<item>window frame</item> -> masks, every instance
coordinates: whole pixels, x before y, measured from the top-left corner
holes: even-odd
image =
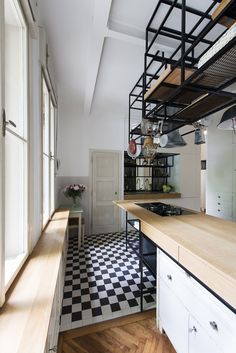
[[[45,229],[53,214],[55,210],[55,151],[55,142],[56,134],[55,136],[56,126],[56,121],[57,107],[54,93],[53,88],[48,70],[42,67],[41,80],[41,112],[42,120],[41,118],[42,123],[41,146],[42,146],[41,150],[42,158],[41,156],[42,178],[41,176],[42,184],[41,182],[42,188],[42,221],[41,230]],[[44,155],[46,155],[44,152],[44,119],[43,94],[44,94],[43,90],[44,82],[47,89],[49,98],[48,101],[49,114],[48,135],[49,136],[48,141],[48,178],[49,182],[48,195],[48,219],[44,222]],[[51,146],[51,131],[52,127],[51,120],[51,103],[54,109],[54,116],[53,114],[54,122],[54,133],[53,131],[54,139],[54,155],[52,155]],[[54,176],[53,174],[54,184],[53,188],[54,208],[51,208],[52,202],[51,203],[52,196],[51,173],[51,163],[54,163]]]
[[[5,0],[0,0],[0,12],[1,16],[0,35],[0,87],[0,106],[1,110],[0,129],[0,192],[1,199],[0,206],[0,219],[1,223],[0,230],[0,307],[4,304],[6,292],[9,288],[18,274],[29,255],[30,249],[30,238],[29,225],[30,217],[29,213],[30,205],[30,189],[29,185],[30,179],[30,167],[29,154],[30,144],[29,123],[30,125],[29,112],[30,99],[29,92],[29,27],[23,10],[19,0],[12,0],[25,32],[24,34],[23,51],[22,53],[24,62],[22,76],[23,74],[23,93],[25,122],[26,126],[23,129],[22,136],[17,132],[11,131],[10,133],[26,143],[24,158],[26,158],[26,168],[27,168],[24,179],[24,183],[25,223],[26,233],[23,240],[24,246],[24,256],[21,257],[21,261],[18,262],[7,284],[5,281],[5,265],[6,261],[5,248],[5,216],[6,218],[5,206],[5,139],[2,133],[3,125],[3,115],[5,112],[5,36]],[[11,129],[6,128],[7,132]]]

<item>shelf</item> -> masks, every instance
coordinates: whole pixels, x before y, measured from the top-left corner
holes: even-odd
[[[132,227],[138,231],[140,230],[140,223],[139,219],[130,219],[132,220],[127,220],[127,223],[131,225]]]
[[[146,28],[146,49],[144,57],[144,72],[139,79],[130,94],[129,135],[143,136],[140,125],[130,130],[132,114],[140,110],[143,118],[147,118],[156,122],[164,119],[163,133],[165,134],[195,122],[205,117],[229,106],[236,102],[236,94],[225,90],[236,81],[236,1],[232,0],[213,1],[208,4],[204,4],[206,10],[202,11],[187,6],[183,3],[166,0],[160,0],[157,5]],[[171,53],[158,52],[158,43],[165,38],[173,44]],[[182,22],[181,31],[168,26],[177,14]],[[157,20],[164,12],[165,14],[161,22]],[[184,28],[184,23],[188,23],[188,29]],[[228,30],[218,24],[228,26]]]
[[[176,89],[181,83],[181,69],[178,67],[173,70],[173,72],[170,64],[167,68],[152,86],[145,94],[143,98],[147,101],[159,101],[159,100],[163,101],[167,100]],[[189,90],[183,89],[183,91],[175,98],[174,102],[182,104],[188,104],[199,97],[202,94],[191,89]],[[192,69],[185,69],[185,79],[187,79],[193,74],[194,70]]]
[[[236,4],[233,4],[225,11],[224,16],[223,16],[219,19],[219,23],[229,28],[230,27],[235,23],[236,19]],[[222,0],[218,7],[217,8],[213,13],[211,17],[212,17],[213,20],[223,12],[225,8],[230,2],[230,0]]]

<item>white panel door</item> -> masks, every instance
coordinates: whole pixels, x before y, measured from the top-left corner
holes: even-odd
[[[113,232],[119,231],[119,208],[113,204],[113,200],[118,199],[119,191],[119,169],[120,154],[117,152],[108,152],[98,151],[92,153],[92,217],[91,221],[92,229],[91,229],[93,234]]]
[[[173,293],[164,282],[160,278],[160,289],[159,296],[160,294],[159,303],[159,318],[160,328],[164,329],[171,342],[176,350],[177,353],[188,353],[188,320],[189,314],[183,304]],[[208,353],[207,351],[203,353]]]

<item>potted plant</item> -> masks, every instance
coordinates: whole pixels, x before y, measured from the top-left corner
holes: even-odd
[[[88,188],[85,185],[81,184],[69,184],[71,185],[66,185],[63,189],[63,191],[64,195],[68,198],[72,198],[73,202],[73,206],[76,206],[78,201],[78,197],[79,199],[82,197],[82,193]]]

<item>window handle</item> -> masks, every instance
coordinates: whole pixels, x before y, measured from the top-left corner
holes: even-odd
[[[5,109],[3,109],[2,114],[3,125],[2,130],[3,128],[2,132],[4,137],[6,134],[6,129],[7,125],[11,125],[16,128],[16,124],[11,120],[7,121],[6,118],[6,114]]]

